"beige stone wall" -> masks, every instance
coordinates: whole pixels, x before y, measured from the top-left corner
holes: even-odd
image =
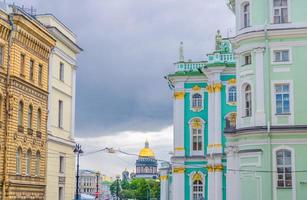
[[[71,200],[74,196],[75,182],[75,156],[73,153],[73,146],[64,145],[53,141],[48,141],[48,159],[47,164],[48,162],[47,171],[47,187],[46,200],[53,200],[58,199],[59,191],[59,186],[62,184],[59,184],[59,176],[65,177],[65,184],[61,186],[64,186],[65,199]],[[63,174],[59,172],[59,167],[60,163],[59,159],[60,155],[65,156],[65,169]]]

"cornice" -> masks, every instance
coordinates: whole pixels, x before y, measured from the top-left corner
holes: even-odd
[[[62,138],[52,135],[52,131],[51,133],[48,133],[48,135],[47,142],[52,141],[50,142],[55,142],[59,144],[63,144],[68,146],[70,147],[74,147],[75,145],[75,141],[73,140],[69,140]]]
[[[57,47],[55,47],[52,52],[53,53],[58,56],[60,57],[67,62],[75,67],[76,65],[76,59],[75,59],[67,54],[59,48]]]

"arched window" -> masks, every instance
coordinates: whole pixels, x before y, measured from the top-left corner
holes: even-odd
[[[242,26],[243,24],[242,28],[245,28],[250,27],[250,3],[248,2],[246,2],[242,4],[242,19],[243,21]]]
[[[26,154],[25,160],[26,162],[26,175],[30,175],[31,165],[31,150],[29,149]]]
[[[19,102],[18,111],[18,126],[21,126],[22,128],[23,124],[23,113],[24,105],[22,101]]]
[[[41,131],[41,110],[40,107],[37,111],[37,131]]]
[[[288,187],[292,187],[292,164],[291,151],[286,149],[282,149],[277,151],[276,150],[277,176],[277,186],[280,187],[286,188]]]
[[[202,108],[202,95],[201,95],[198,93],[194,94],[193,93],[192,100],[192,108],[194,109],[198,109]]]
[[[197,152],[202,152],[203,150],[203,124],[201,120],[197,118],[192,120],[190,126],[191,126],[192,140],[192,151]]]
[[[193,175],[192,180],[192,199],[195,200],[203,200],[204,198],[204,190],[203,177],[198,173],[197,173]]]
[[[244,111],[245,117],[248,117],[252,115],[252,98],[251,87],[248,83],[248,86],[247,84],[244,90]]]
[[[21,161],[22,149],[19,147],[18,146],[16,153],[16,174],[21,174]]]
[[[288,23],[289,19],[289,13],[288,0],[273,0],[273,19],[275,24],[286,23]]]
[[[28,111],[28,128],[31,129],[32,129],[32,125],[33,113],[33,109],[32,105],[30,105]]]
[[[39,176],[40,172],[40,157],[41,159],[40,153],[38,150],[36,154],[35,165],[35,175],[38,176]]]
[[[235,86],[231,86],[228,91],[228,101],[231,102],[236,102],[237,100],[236,87]]]

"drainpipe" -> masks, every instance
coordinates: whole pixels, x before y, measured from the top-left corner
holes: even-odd
[[[11,55],[12,39],[16,28],[15,28],[13,20],[13,14],[9,14],[9,21],[11,28],[8,38],[8,51],[7,70],[6,83],[5,94],[6,92],[5,99],[5,114],[4,121],[5,119],[4,127],[5,125],[4,144],[4,165],[3,174],[2,193],[2,199],[6,199],[6,194],[8,178],[7,169],[7,165],[8,163],[7,158],[8,158],[7,154],[8,148],[7,144],[8,136],[8,120],[11,114],[10,107],[10,100],[11,96],[10,91],[10,77],[11,59]]]
[[[265,88],[266,94],[267,94],[265,98],[266,104],[265,108],[266,112],[267,129],[268,143],[268,155],[269,171],[273,171],[272,162],[273,162],[272,153],[272,148],[271,121],[271,111],[270,107],[271,103],[271,95],[270,97],[271,92],[270,73],[270,60],[269,43],[268,30],[268,26],[270,19],[270,6],[268,6],[267,9],[267,13],[264,30],[265,36],[265,58],[266,70],[265,75],[266,75],[265,79],[266,85],[266,90]],[[269,181],[270,179],[270,188],[271,186],[270,193],[270,199],[273,199],[273,174],[268,173],[270,176]],[[267,5],[270,5],[270,1],[268,0],[267,1]]]

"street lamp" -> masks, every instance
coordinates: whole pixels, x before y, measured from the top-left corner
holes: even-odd
[[[73,152],[77,155],[77,167],[76,182],[76,191],[75,200],[79,200],[79,160],[80,154],[84,153],[83,152],[81,148],[81,145],[80,144],[76,144],[76,145]]]
[[[120,177],[118,174],[116,177],[117,182],[116,193],[116,200],[119,200],[120,199],[119,194],[119,183]]]
[[[99,179],[100,173],[98,172],[96,172],[97,183],[96,184],[96,199],[99,199]]]

